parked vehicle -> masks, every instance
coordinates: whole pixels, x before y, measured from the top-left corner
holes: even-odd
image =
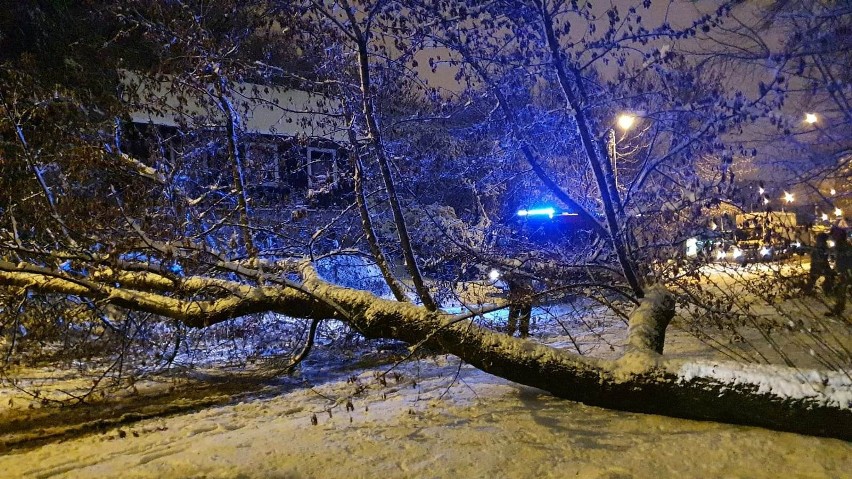
[[[687,240],[686,247],[687,256],[703,256],[709,261],[745,264],[749,263],[780,260],[806,251],[800,239],[801,228],[797,224],[795,214],[786,212],[757,212],[736,215],[734,230],[725,232],[709,231]]]

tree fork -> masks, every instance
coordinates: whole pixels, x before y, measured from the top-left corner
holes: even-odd
[[[367,47],[368,39],[362,31],[356,27],[356,20],[351,10],[347,9],[347,15],[354,28],[358,54],[358,68],[361,91],[362,111],[367,127],[368,138],[374,149],[390,204],[399,240],[399,244],[405,259],[405,264],[419,298],[426,308],[431,311],[437,311],[437,305],[424,281],[418,266],[397,194],[396,189],[385,152],[379,127],[376,121],[375,113],[371,96],[371,86]]]

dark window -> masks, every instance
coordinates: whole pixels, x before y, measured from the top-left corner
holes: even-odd
[[[336,150],[310,147],[307,150],[307,162],[308,184],[309,188],[314,189],[323,188],[324,186],[337,184],[338,178],[338,171],[336,161]]]
[[[252,181],[257,181],[259,185],[268,186],[278,186],[280,181],[280,175],[279,156],[277,152],[277,146],[273,144],[255,143],[250,143],[247,148],[247,162]]]

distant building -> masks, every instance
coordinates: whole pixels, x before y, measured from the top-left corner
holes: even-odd
[[[348,140],[338,102],[321,95],[299,90],[248,83],[237,83],[227,97],[235,111],[240,133],[239,143],[248,190],[256,207],[272,206],[283,203],[296,204],[321,203],[328,205],[351,189],[347,151],[342,145]],[[194,187],[201,191],[215,185],[226,186],[232,181],[226,153],[225,117],[211,85],[203,87],[183,85],[170,75],[147,77],[131,71],[121,71],[123,99],[130,104],[129,125],[125,125],[122,148],[136,157],[152,164],[164,162],[161,171],[175,171],[191,191]]]

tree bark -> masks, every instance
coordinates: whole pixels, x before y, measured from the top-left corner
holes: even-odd
[[[352,150],[349,154],[353,170],[353,184],[356,203],[361,221],[362,230],[373,258],[380,270],[385,281],[395,298],[399,301],[407,301],[403,285],[394,276],[386,256],[382,250],[371,219],[364,191],[363,180],[363,171],[359,154],[357,150],[358,143],[353,128],[353,117],[344,101],[345,114],[348,125],[347,132],[349,137]]]
[[[357,20],[351,9],[347,8],[346,13],[353,30],[353,36],[357,46],[358,62],[358,74],[363,118],[367,127],[367,138],[374,151],[384,183],[398,236],[400,248],[404,258],[406,267],[418,296],[425,307],[431,311],[437,311],[437,305],[424,281],[417,262],[390,168],[382,139],[381,131],[377,122],[372,96],[372,87],[370,73],[368,45],[369,39],[369,31],[365,32],[356,26]]]
[[[763,427],[777,430],[852,440],[852,412],[847,399],[840,399],[841,404],[831,403],[823,393],[796,399],[772,392],[798,386],[789,378],[817,376],[821,380],[810,385],[817,391],[832,382],[827,373],[725,362],[701,362],[666,359],[660,353],[665,326],[673,314],[674,302],[670,294],[660,287],[653,287],[631,315],[627,354],[615,361],[581,356],[479,327],[467,316],[454,316],[413,304],[381,299],[368,292],[341,287],[322,281],[307,262],[300,268],[303,284],[254,286],[206,277],[166,278],[155,273],[101,271],[83,279],[35,265],[0,261],[0,285],[95,299],[101,302],[177,319],[192,327],[201,327],[252,313],[272,311],[298,318],[343,320],[368,338],[389,338],[451,354],[488,373],[549,392],[558,397],[618,410]],[[221,291],[231,291],[231,296],[208,301],[197,300],[194,293],[214,285]],[[839,388],[849,387],[841,381]],[[176,297],[180,293],[189,299]]]
[[[673,317],[675,312],[675,302],[673,297],[661,287],[651,287],[646,293],[646,300],[641,302],[630,318],[628,333],[627,353],[635,352],[663,354],[666,328]]]
[[[360,160],[353,153],[354,181],[355,195],[363,230],[372,255],[394,297],[399,301],[409,301],[406,296],[404,287],[393,274],[390,264],[381,248],[372,223],[363,190],[363,172]]]
[[[657,326],[650,329],[632,328],[633,344],[641,347],[614,361],[579,356],[482,328],[467,320],[455,322],[452,317],[426,311],[411,304],[393,314],[381,314],[389,306],[379,300],[353,316],[360,331],[369,337],[398,339],[455,355],[481,370],[518,383],[542,389],[558,397],[596,406],[626,411],[655,414],[688,419],[706,420],[763,427],[783,431],[852,440],[852,411],[847,407],[832,407],[811,399],[790,399],[763,391],[760,384],[752,384],[745,380],[725,381],[708,376],[684,375],[681,371],[692,369],[689,362],[668,360],[655,352],[644,349],[644,344],[657,344],[663,339],[657,335],[666,317],[673,316],[674,302],[670,295],[658,289],[654,289],[631,316],[631,323],[647,323],[649,314]],[[706,367],[753,372],[746,366],[734,363],[717,363]],[[348,294],[326,285],[322,288],[324,293],[340,301]],[[788,368],[777,368],[780,374],[794,372]]]
[[[216,98],[226,119],[227,145],[228,158],[231,168],[233,186],[237,201],[237,207],[239,214],[239,221],[242,238],[248,257],[256,257],[257,251],[252,236],[247,193],[245,184],[243,159],[239,147],[239,141],[240,128],[238,116],[231,101],[227,97],[228,93],[227,80],[220,76],[216,80],[215,86],[216,90]]]

